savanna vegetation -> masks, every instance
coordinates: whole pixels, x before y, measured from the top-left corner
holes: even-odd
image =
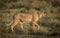
[[[3,33],[4,34],[5,33],[14,34],[18,34],[22,35],[20,34],[34,35],[60,35],[60,0],[0,0],[0,30],[1,34]],[[12,32],[9,25],[8,26],[5,24],[9,24],[13,19],[14,14],[19,13],[23,13],[21,12],[26,13],[31,13],[36,11],[40,11],[41,9],[45,10],[46,15],[42,18],[38,20],[40,21],[36,22],[40,25],[40,29],[38,30],[33,31],[33,26],[32,28],[31,24],[24,24],[24,30],[22,30],[20,29],[20,25],[18,22],[17,26],[14,27],[15,32]],[[12,38],[13,38],[13,37],[12,36]],[[27,38],[28,38],[28,37],[27,36]]]

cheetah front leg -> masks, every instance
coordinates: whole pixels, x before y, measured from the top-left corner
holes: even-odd
[[[37,25],[37,30],[39,30],[39,25],[35,22],[33,22],[33,26],[35,30]]]
[[[36,27],[37,25],[37,30],[39,30],[39,25],[35,22]]]

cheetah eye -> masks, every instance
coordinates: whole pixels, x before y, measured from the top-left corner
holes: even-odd
[[[45,11],[44,14],[46,13]]]

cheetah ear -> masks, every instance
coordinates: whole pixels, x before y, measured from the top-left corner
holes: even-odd
[[[46,10],[42,9],[41,8],[40,13],[45,13],[45,11]]]

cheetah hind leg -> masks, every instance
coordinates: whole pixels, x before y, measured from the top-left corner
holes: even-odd
[[[11,26],[11,30],[14,31],[14,27],[18,24],[19,20],[15,20]]]

